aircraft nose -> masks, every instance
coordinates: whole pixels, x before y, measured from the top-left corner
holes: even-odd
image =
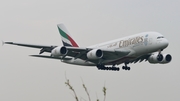
[[[169,45],[169,41],[168,40],[164,38],[163,43],[162,43],[165,48]]]

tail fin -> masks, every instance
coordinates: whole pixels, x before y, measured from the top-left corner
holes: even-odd
[[[77,44],[72,38],[66,28],[63,24],[58,24],[57,26],[62,39],[63,45],[65,46],[78,47],[79,47]]]

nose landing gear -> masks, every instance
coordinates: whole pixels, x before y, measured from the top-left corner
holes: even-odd
[[[158,61],[162,61],[163,59],[163,55],[160,53],[164,50],[159,50],[157,59]]]
[[[122,66],[122,69],[125,70],[130,70],[131,68],[126,65],[129,63],[125,62],[125,66]]]
[[[130,70],[131,68],[130,67],[122,66],[122,69],[126,70]]]

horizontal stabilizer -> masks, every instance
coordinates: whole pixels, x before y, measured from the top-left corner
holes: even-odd
[[[29,56],[36,57],[47,58],[52,59],[56,59],[61,60],[62,58],[60,57],[55,57],[43,55],[31,55]],[[62,59],[65,60],[71,60],[73,58],[64,58]]]
[[[3,42],[4,44],[8,44],[21,46],[35,48],[53,48],[57,46],[51,46],[41,45],[27,44],[20,43],[8,42]]]

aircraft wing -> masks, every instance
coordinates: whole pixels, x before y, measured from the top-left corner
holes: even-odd
[[[8,44],[20,46],[28,47],[32,48],[36,48],[41,49],[39,54],[42,54],[44,52],[51,52],[53,48],[54,50],[54,48],[58,46],[52,46],[40,45],[26,44],[21,43],[7,42],[3,42],[3,44]]]
[[[103,55],[102,59],[101,59],[91,60],[87,58],[87,53],[94,49],[95,48],[87,48],[75,47],[71,47],[63,46],[66,47],[68,51],[66,55],[62,57],[54,57],[50,56],[38,55],[32,55],[30,56],[37,57],[45,58],[56,59],[65,59],[63,60],[72,59],[70,58],[66,58],[66,56],[74,57],[75,59],[79,58],[83,60],[90,61],[94,63],[99,63],[100,61],[101,60],[112,60],[112,61],[123,57],[129,54],[130,52],[129,50],[115,49],[101,49],[102,53],[103,51]],[[58,46],[52,46],[40,45],[26,44],[20,43],[8,42],[4,42],[4,44],[8,44],[27,47],[34,48],[36,48],[41,49],[39,54],[42,54],[43,52],[47,52],[51,53],[52,50]]]
[[[118,49],[109,49],[105,50],[107,49],[102,49],[102,50],[104,54],[103,58],[107,60],[110,59],[110,60],[117,59],[121,58],[127,55],[131,52],[130,50]]]
[[[66,47],[68,51],[67,55],[65,56],[70,56],[75,58],[79,58],[85,60],[90,61],[94,63],[99,63],[100,59],[92,60],[88,59],[87,57],[87,53],[92,50],[94,49],[92,48],[87,48],[71,47]],[[103,60],[115,60],[123,57],[129,54],[131,51],[127,50],[117,49],[101,49],[103,53],[102,61]]]

